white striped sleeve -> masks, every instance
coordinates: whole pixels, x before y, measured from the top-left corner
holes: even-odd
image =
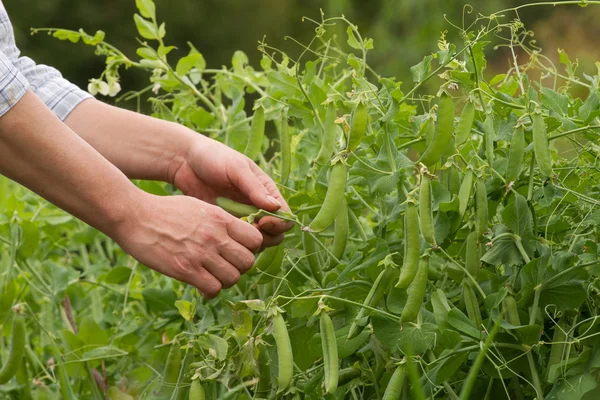
[[[25,94],[29,88],[29,84],[27,80],[11,62],[5,54],[0,51],[0,117],[9,111]]]

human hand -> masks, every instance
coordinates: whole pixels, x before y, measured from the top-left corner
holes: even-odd
[[[199,135],[189,149],[187,159],[174,175],[174,184],[185,194],[213,204],[220,195],[242,203],[250,204],[273,213],[279,209],[290,211],[288,206],[272,179],[251,160],[242,154],[216,141]],[[292,224],[273,217],[263,217],[256,225],[263,235],[263,246],[273,246],[279,244],[283,239],[283,234],[292,228]]]
[[[254,263],[254,253],[261,249],[262,237],[258,229],[253,226],[230,215],[218,207],[188,196],[176,196],[162,197],[138,192],[140,198],[135,200],[132,212],[116,228],[113,237],[125,251],[145,265],[163,274],[192,285],[198,289],[204,297],[213,298],[224,288],[230,287],[237,283],[241,275],[250,269]]]

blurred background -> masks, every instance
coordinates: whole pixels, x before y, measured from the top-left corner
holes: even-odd
[[[375,49],[370,55],[369,62],[382,76],[396,76],[400,81],[410,82],[409,68],[428,54],[437,50],[436,42],[442,31],[448,31],[449,38],[455,38],[456,30],[446,20],[461,26],[465,2],[460,0],[164,0],[156,0],[158,20],[166,22],[168,44],[176,45],[180,49],[177,56],[184,55],[188,49],[186,42],[191,41],[204,55],[209,67],[217,68],[230,62],[232,53],[239,48],[247,53],[253,66],[257,66],[260,55],[257,49],[258,41],[266,36],[266,42],[293,55],[299,54],[300,47],[284,37],[289,36],[306,43],[313,37],[314,25],[301,20],[303,16],[320,20],[320,9],[330,16],[343,14],[356,24],[363,35],[374,39]],[[30,36],[30,28],[52,27],[74,29],[84,28],[89,34],[101,29],[106,32],[106,40],[135,59],[136,31],[132,16],[136,10],[134,0],[2,0],[14,25],[17,42],[23,54],[31,57],[37,62],[51,65],[59,69],[67,79],[85,88],[89,78],[97,77],[103,69],[104,59],[95,55],[93,48],[55,39],[44,34]],[[597,70],[594,62],[600,59],[600,51],[597,39],[600,35],[600,6],[581,7],[573,5],[560,7],[537,7],[525,9],[520,15],[526,26],[534,31],[537,45],[543,48],[545,54],[556,61],[558,57],[557,49],[564,49],[573,61],[579,58],[580,70],[595,74]],[[487,14],[528,2],[512,0],[480,0],[472,3],[475,8],[469,18],[478,13]],[[488,74],[505,71],[508,65],[506,53],[488,46]],[[147,75],[139,71],[122,71],[122,85],[125,90],[138,89],[148,84]]]

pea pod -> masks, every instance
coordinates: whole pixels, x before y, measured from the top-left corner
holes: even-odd
[[[323,311],[320,316],[320,327],[324,366],[324,386],[327,393],[333,393],[336,391],[338,384],[339,364],[337,344],[335,333],[332,321],[328,314]]]
[[[287,117],[284,112],[281,120],[280,129],[280,144],[281,148],[280,175],[280,181],[281,185],[287,185],[291,169],[291,142]]]
[[[26,338],[25,321],[23,315],[16,313],[13,320],[10,341],[10,349],[6,360],[0,371],[0,384],[6,384],[16,373],[20,365],[24,355]]]
[[[471,232],[466,239],[466,243],[465,266],[466,270],[476,279],[478,275],[480,267],[480,258],[479,251],[478,236],[476,232]]]
[[[174,342],[170,347],[163,374],[163,384],[161,393],[168,398],[173,394],[179,378],[182,362],[182,353],[178,343]]]
[[[263,346],[259,348],[258,363],[259,380],[257,388],[257,396],[267,398],[271,390],[271,373],[270,360],[267,347]]]
[[[473,185],[474,176],[473,171],[469,169],[465,173],[465,175],[461,184],[458,195],[459,205],[459,213],[462,219],[465,214],[469,201],[471,197],[471,193]]]
[[[548,178],[553,175],[552,166],[552,158],[548,141],[546,125],[540,110],[538,109],[531,115],[533,134],[533,147],[536,160],[541,173]]]
[[[520,326],[521,324],[517,306],[516,302],[513,296],[507,294],[503,300],[503,305],[507,322],[515,326]]]
[[[334,222],[334,238],[332,246],[332,253],[338,260],[342,258],[347,244],[348,238],[348,231],[349,227],[348,212],[349,212],[345,198],[343,198],[341,206],[337,215]]]
[[[221,208],[230,214],[235,216],[239,218],[249,216],[249,215],[258,213],[260,211],[257,207],[237,202],[228,198],[224,197],[216,197],[216,204]],[[286,212],[279,210],[274,214],[284,217],[288,216]],[[257,215],[254,221],[258,221],[263,216]]]
[[[419,160],[422,163],[429,167],[430,167],[439,162],[444,154],[447,147],[452,138],[454,118],[455,108],[453,99],[450,96],[442,95],[439,102],[439,106],[437,118],[437,125],[435,133],[429,145]]]
[[[309,226],[309,229],[314,232],[320,232],[328,228],[333,223],[342,203],[346,189],[347,175],[347,167],[343,162],[338,162],[333,166],[329,180],[329,184],[324,201],[319,211]]]
[[[467,315],[471,321],[473,321],[476,327],[480,329],[482,323],[482,319],[479,304],[476,296],[471,286],[465,282],[463,285],[463,299],[465,304],[465,308],[467,312]]]
[[[373,308],[377,306],[385,294],[386,290],[388,286],[390,277],[393,272],[391,267],[387,267],[380,272],[372,286],[363,304],[364,305]],[[366,325],[368,317],[371,311],[365,308],[361,308],[350,327],[347,340],[355,338],[360,334]]]
[[[404,257],[399,279],[395,287],[402,288],[407,288],[415,277],[419,264],[420,250],[419,217],[417,207],[413,201],[408,201],[404,217]]]
[[[318,165],[323,165],[330,161],[334,150],[336,138],[337,130],[337,126],[335,122],[336,116],[336,107],[332,104],[327,108],[326,115],[324,125],[324,129],[322,137],[322,141],[320,149],[315,161]]]
[[[417,274],[407,290],[407,299],[401,315],[401,323],[410,322],[415,319],[420,311],[424,299],[426,287],[427,287],[429,262],[429,257],[425,256],[420,260]]]
[[[256,109],[256,110],[253,116],[250,130],[250,134],[248,140],[244,153],[246,156],[255,161],[261,149],[264,137],[265,131],[265,115],[264,108],[261,106]]]
[[[57,344],[53,344],[53,350],[55,359],[57,364],[56,368],[56,372],[58,376],[58,381],[62,400],[74,400],[75,398],[72,387],[71,387],[67,373],[59,351],[56,345]]]
[[[563,317],[558,323],[555,327],[552,342],[550,354],[548,358],[546,378],[549,383],[552,383],[549,378],[550,369],[554,365],[558,364],[562,360],[567,338],[565,334],[568,328]]]
[[[290,385],[293,374],[293,356],[291,344],[287,327],[282,315],[279,313],[273,317],[273,333],[276,345],[278,356],[278,393],[283,391]]]
[[[402,364],[397,367],[392,375],[384,393],[382,400],[400,400],[404,384],[405,378],[405,366],[406,365]]]
[[[485,137],[484,135],[485,143],[485,150],[486,158],[488,162],[491,168],[493,163],[494,157],[494,142],[496,138],[496,133],[494,125],[493,113],[489,112],[484,123],[485,127]]]
[[[246,273],[249,275],[254,275],[267,270],[274,260],[278,250],[278,247],[272,247],[267,248],[260,253],[256,258],[253,267]]]
[[[306,258],[308,262],[309,266],[314,278],[321,284],[323,278],[322,269],[322,265],[319,257],[319,253],[320,249],[314,239],[308,231],[302,230],[302,241]],[[303,223],[307,222],[309,216],[305,215],[303,219]]]
[[[433,310],[435,320],[437,325],[440,329],[442,331],[449,328],[450,326],[448,322],[448,314],[451,309],[445,294],[442,290],[438,289],[431,294],[431,302]]]
[[[519,126],[513,133],[510,148],[507,167],[506,172],[506,179],[508,183],[517,181],[518,177],[519,177],[524,157],[525,143],[525,139],[523,129]]]
[[[190,387],[189,396],[189,400],[205,400],[205,391],[202,385],[199,380],[195,379],[197,380],[192,381],[192,383]]]
[[[365,135],[368,127],[369,119],[368,111],[367,107],[363,102],[359,102],[356,108],[353,113],[347,147],[345,152],[349,153],[355,150],[361,142]]]
[[[278,275],[281,270],[285,253],[285,249],[283,244],[281,244],[276,247],[276,252],[270,265],[264,270],[263,269],[263,273],[258,280],[258,283],[262,283],[260,284],[271,282],[274,278],[274,277]]]
[[[455,139],[456,145],[458,146],[464,143],[469,137],[472,127],[475,115],[475,107],[472,102],[468,102],[463,109],[457,125]]]
[[[431,187],[431,183],[429,178],[426,174],[421,176],[419,203],[419,224],[422,236],[429,245],[433,247],[437,247],[435,236],[434,223],[432,210]]]
[[[354,379],[359,377],[361,373],[359,369],[353,367],[349,367],[349,368],[342,369],[339,373],[339,379],[338,386],[342,386],[350,382]]]
[[[487,190],[484,181],[481,179],[477,179],[476,185],[475,204],[475,226],[478,239],[482,237],[488,230],[488,211]]]
[[[446,186],[449,191],[453,194],[458,195],[460,188],[461,183],[460,181],[460,177],[458,169],[454,166],[453,166],[446,170]]]

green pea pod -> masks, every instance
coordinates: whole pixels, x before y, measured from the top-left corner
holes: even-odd
[[[467,209],[469,201],[471,197],[471,193],[473,185],[474,177],[473,171],[469,169],[466,172],[460,187],[458,195],[459,205],[459,213],[462,219]]]
[[[476,185],[475,204],[475,226],[478,239],[480,239],[488,230],[488,211],[487,190],[484,181],[481,179],[477,179]]]
[[[521,326],[520,318],[518,312],[517,304],[513,296],[507,294],[503,300],[503,305],[507,322],[515,326]]]
[[[480,268],[480,256],[479,251],[478,236],[476,232],[471,232],[466,239],[466,243],[465,266],[466,270],[476,279],[478,275]]]
[[[437,325],[440,329],[440,331],[450,328],[448,321],[448,314],[451,309],[445,294],[442,290],[438,289],[431,294],[431,302],[433,310],[435,320]]]
[[[402,364],[397,367],[392,375],[384,393],[382,400],[400,400],[401,398],[406,373],[404,364]]]
[[[324,201],[319,211],[309,226],[309,229],[314,232],[320,232],[328,228],[333,223],[338,212],[339,212],[346,188],[347,177],[348,173],[346,164],[339,162],[333,166],[329,180],[329,184]]]
[[[216,197],[216,204],[221,208],[230,214],[235,216],[239,218],[249,216],[249,215],[258,213],[260,211],[257,207],[237,202],[228,198],[222,197]],[[289,216],[286,212],[279,210],[274,214],[284,217]],[[255,221],[259,221],[262,215],[256,215]]]
[[[58,376],[58,380],[61,396],[61,400],[74,400],[75,398],[72,387],[71,387],[67,373],[59,351],[55,343],[53,346],[54,358],[57,364],[55,371]]]
[[[345,198],[343,198],[341,206],[337,215],[334,222],[334,238],[332,246],[332,253],[338,260],[342,258],[347,244],[348,238],[349,223],[348,216],[348,212],[349,212]]]
[[[472,102],[468,102],[463,109],[457,125],[455,140],[456,145],[458,146],[462,144],[469,138],[474,120],[475,116],[475,107]]]
[[[413,201],[408,201],[404,217],[404,257],[399,279],[395,287],[402,288],[407,288],[415,277],[418,268],[420,255],[419,217],[417,207]]]
[[[202,385],[199,380],[195,379],[197,380],[192,381],[190,388],[189,395],[189,400],[205,400],[206,396],[205,395],[205,391]]]
[[[315,160],[316,164],[323,165],[330,161],[334,151],[337,133],[337,126],[335,122],[336,116],[336,107],[332,104],[327,107],[321,146],[320,150]]]
[[[327,393],[333,393],[337,390],[339,374],[339,364],[337,344],[335,333],[332,321],[328,314],[323,311],[320,316],[320,328],[324,366],[324,386]]]
[[[482,319],[479,304],[477,300],[476,296],[471,286],[465,282],[463,285],[463,299],[465,304],[465,308],[467,312],[467,315],[471,321],[473,321],[475,325],[478,329],[481,329]]]
[[[250,133],[246,147],[243,153],[252,160],[256,160],[261,149],[264,137],[265,131],[265,113],[264,109],[261,105],[255,112],[253,116],[251,126]]]
[[[426,287],[427,287],[429,262],[429,257],[426,256],[421,259],[419,263],[419,267],[416,275],[413,281],[407,290],[407,299],[401,315],[401,323],[410,322],[415,319],[420,311],[424,299]]]
[[[518,177],[519,177],[524,157],[525,143],[524,130],[519,126],[513,133],[510,148],[507,167],[506,172],[506,179],[508,183],[517,181]]]
[[[446,170],[446,185],[448,190],[454,195],[458,195],[460,188],[461,183],[460,181],[460,177],[458,169],[454,166],[453,166]]]
[[[440,161],[446,150],[448,145],[452,138],[454,118],[455,108],[453,99],[450,96],[442,95],[439,102],[439,106],[437,118],[437,127],[433,139],[421,157],[419,161],[429,167],[430,167]]]
[[[260,349],[259,347],[258,363],[259,381],[256,394],[260,397],[268,398],[271,390],[271,371],[270,360],[267,347],[262,345]]]
[[[161,391],[162,395],[170,398],[173,393],[174,392],[178,382],[182,363],[182,352],[179,343],[175,342],[171,346],[167,358],[163,374],[163,383]]]
[[[353,367],[349,367],[349,368],[342,369],[339,373],[339,379],[338,386],[342,386],[346,384],[359,377],[360,375],[360,370]]]
[[[281,244],[276,247],[276,252],[270,265],[264,270],[263,269],[263,273],[258,280],[258,283],[262,284],[270,282],[274,279],[274,277],[278,275],[281,270],[285,253],[285,249],[283,244]]]
[[[0,384],[6,384],[16,373],[22,361],[24,355],[26,338],[25,321],[23,315],[17,312],[13,320],[10,341],[10,347],[7,359],[6,360],[0,371]]]
[[[255,261],[253,267],[246,273],[249,275],[255,275],[259,273],[267,270],[272,263],[278,251],[278,247],[268,247],[261,252],[257,257],[256,255]]]
[[[553,175],[552,166],[552,158],[549,146],[546,124],[540,110],[536,110],[531,116],[533,124],[532,126],[533,130],[533,147],[536,160],[541,173],[546,177],[549,177]]]
[[[323,279],[322,269],[322,265],[320,261],[319,255],[320,249],[314,239],[308,231],[304,230],[302,232],[302,241],[306,258],[308,262],[309,266],[314,278],[321,284]],[[303,218],[303,225],[308,221],[308,215],[305,214]]]
[[[434,222],[432,210],[431,187],[431,183],[429,177],[423,174],[421,177],[419,201],[419,224],[422,236],[429,245],[433,247],[437,247],[435,236]]]
[[[351,124],[347,147],[345,152],[349,153],[355,150],[361,142],[365,135],[368,128],[369,118],[367,106],[363,102],[359,102],[353,114]]]
[[[564,351],[566,346],[566,342],[567,338],[565,334],[568,328],[564,318],[562,318],[555,327],[552,342],[550,354],[548,358],[547,367],[546,379],[549,383],[553,383],[550,379],[549,373],[552,366],[557,364],[562,361]]]
[[[485,151],[487,160],[491,168],[493,163],[494,157],[494,142],[496,138],[496,134],[494,124],[493,114],[490,112],[487,116],[485,122]]]
[[[273,333],[276,345],[278,356],[278,393],[283,391],[290,385],[293,374],[293,356],[291,344],[287,327],[282,315],[278,313],[273,318]]]
[[[380,272],[372,286],[363,304],[363,305],[374,308],[379,304],[385,293],[389,285],[389,278],[393,272],[391,267],[387,267]],[[355,338],[360,334],[366,325],[366,318],[370,315],[371,311],[364,308],[361,308],[350,327],[347,339],[349,340]]]
[[[186,389],[191,383],[191,378],[188,374],[189,369],[191,364],[194,360],[194,352],[192,347],[188,344],[182,364],[176,386],[176,394],[178,400],[183,400],[187,397],[187,393]]]
[[[288,116],[284,113],[281,120],[280,129],[280,136],[281,156],[280,167],[281,165],[280,174],[280,181],[281,185],[287,185],[291,169],[291,142],[287,117]]]

